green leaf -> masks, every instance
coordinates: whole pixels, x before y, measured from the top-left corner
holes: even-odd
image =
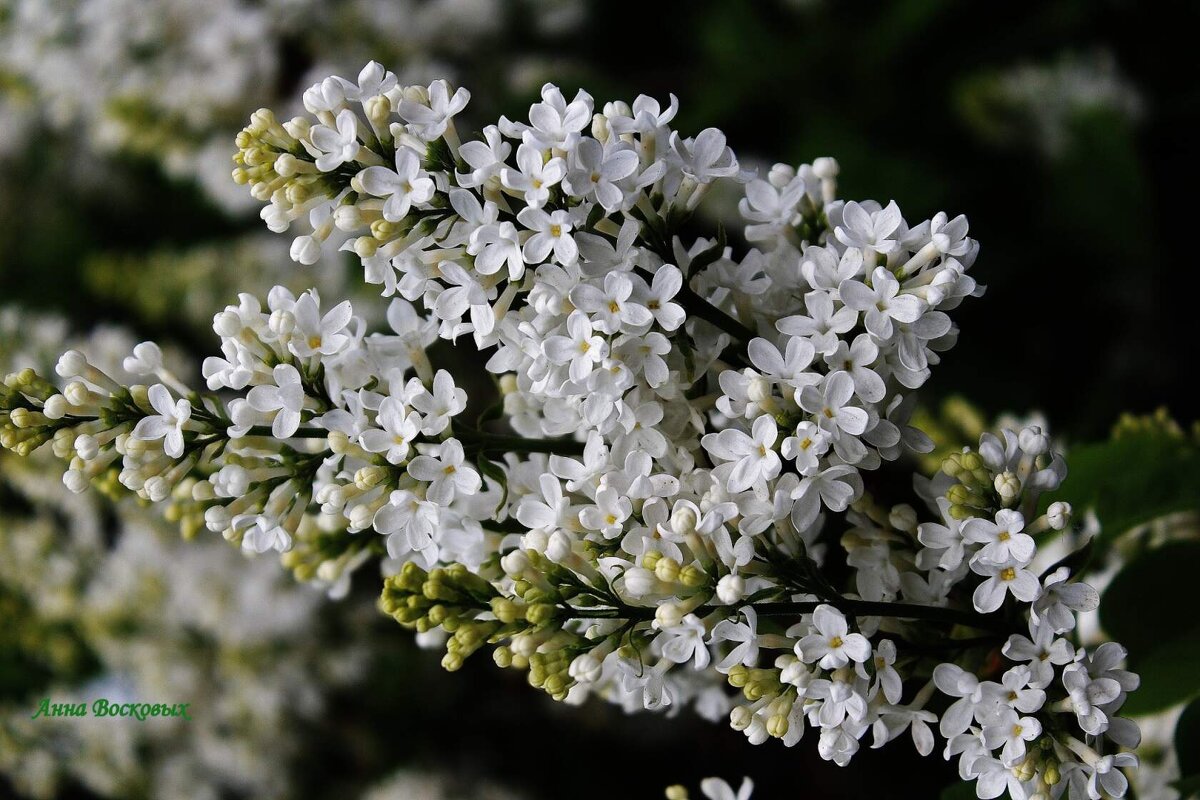
[[[1062,486],[1049,500],[1069,501],[1079,513],[1091,507],[1100,521],[1102,539],[1108,541],[1133,527],[1169,513],[1200,507],[1200,451],[1188,440],[1159,431],[1127,432],[1108,442],[1072,448],[1068,454],[1069,473]]]
[[[1180,794],[1181,800],[1194,800],[1194,798],[1200,797],[1200,774],[1194,774],[1182,778],[1174,782],[1172,785]]]
[[[974,783],[970,782],[962,782],[949,785],[943,790],[940,796],[941,800],[976,800],[977,796]]]
[[[688,281],[705,270],[723,256],[727,245],[727,237],[724,225],[718,225],[717,237],[714,244],[695,256],[690,262],[686,276]]]
[[[1200,542],[1176,542],[1148,551],[1137,557],[1116,575],[1104,593],[1100,607],[1101,623],[1105,631],[1127,648],[1135,659],[1146,655],[1166,642],[1191,632],[1199,623],[1190,613],[1194,607],[1197,577],[1200,573]]]
[[[1184,780],[1193,779],[1200,779],[1200,698],[1190,703],[1184,710],[1177,722],[1174,734],[1174,742],[1180,768],[1180,773]]]
[[[501,498],[497,507],[497,512],[504,507],[508,496],[508,489],[506,475],[502,468],[497,464],[481,456],[477,459],[477,465],[484,476],[493,481],[501,488]]]
[[[503,414],[504,403],[503,398],[485,409],[476,419],[476,429],[482,431],[487,423],[501,418]]]
[[[585,223],[585,229],[590,230],[594,228],[606,215],[604,207],[597,202],[590,211]]]
[[[1176,542],[1142,553],[1117,574],[1103,595],[1100,610],[1102,628],[1129,650],[1129,667],[1141,675],[1141,687],[1131,694],[1125,709],[1126,713],[1147,713],[1160,710],[1200,694],[1200,671],[1194,667],[1200,660],[1200,622],[1193,615],[1196,575],[1200,574],[1200,542]]]
[[[1131,693],[1121,711],[1122,715],[1135,715],[1159,712],[1195,697],[1200,697],[1200,671],[1195,667],[1200,661],[1200,629],[1193,628],[1179,637],[1166,642],[1146,655],[1129,658],[1129,667],[1140,675],[1141,682],[1139,688]]]

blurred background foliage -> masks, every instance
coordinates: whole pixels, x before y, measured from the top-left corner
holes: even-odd
[[[285,239],[266,234],[244,192],[227,178],[233,133],[259,104],[290,110],[309,82],[334,70],[350,77],[371,57],[413,82],[446,74],[473,91],[469,122],[523,114],[543,80],[587,88],[598,100],[676,93],[681,131],[719,126],[748,163],[801,162],[826,154],[840,159],[843,197],[896,199],[910,220],[963,211],[983,248],[976,272],[990,291],[958,316],[964,335],[923,391],[926,419],[945,451],[968,442],[1000,415],[1037,410],[1072,449],[1069,499],[1096,512],[1101,536],[1091,554],[1094,579],[1117,597],[1103,627],[1131,644],[1133,665],[1148,676],[1143,711],[1174,710],[1150,739],[1166,753],[1183,703],[1200,691],[1193,678],[1200,632],[1179,622],[1191,600],[1154,591],[1164,568],[1186,582],[1197,564],[1197,481],[1194,304],[1186,276],[1189,224],[1176,212],[1200,112],[1194,49],[1177,46],[1176,33],[1198,29],[1197,3],[1067,0],[1029,4],[904,0],[883,3],[789,0],[632,3],[595,0],[342,0],[228,0],[199,4],[178,0],[0,0],[0,304],[14,309],[0,349],[8,368],[38,325],[45,349],[106,323],[118,323],[134,337],[172,342],[193,362],[211,349],[210,315],[241,291],[261,291],[278,282],[335,293],[362,292],[357,266],[327,260],[314,269],[290,264]],[[714,773],[755,776],[763,797],[931,797],[955,775],[936,758],[894,780],[914,757],[901,742],[886,753],[863,753],[847,771],[819,761],[811,745],[750,747],[735,733],[688,719],[626,718],[610,707],[555,707],[484,662],[450,678],[394,628],[370,617],[375,586],[360,586],[341,605],[325,605],[305,635],[329,648],[362,649],[361,662],[337,680],[313,679],[321,712],[272,718],[251,701],[245,713],[277,727],[231,726],[209,732],[219,741],[239,740],[276,771],[216,760],[246,780],[192,782],[196,797],[266,796],[254,776],[286,774],[272,797],[510,797],[486,778],[528,798],[657,797],[661,785]],[[109,647],[113,626],[37,607],[32,587],[0,572],[0,713],[17,717],[39,693],[131,670]],[[31,497],[6,460],[0,464],[0,547],[28,547],[17,531],[60,531],[62,558],[79,560],[80,592],[121,553],[120,541],[130,527],[168,554],[181,546],[137,508],[88,507],[100,525],[82,545],[62,499]],[[47,795],[22,776],[12,729],[0,743],[0,796],[177,797],[178,784],[136,775],[114,787],[91,772],[67,769]],[[211,658],[192,686],[221,703],[237,670]],[[179,620],[146,612],[147,641],[168,641]],[[292,645],[286,661],[313,667],[331,654]],[[1180,751],[1184,776],[1200,772],[1199,746]],[[47,758],[68,761],[80,742],[68,734]],[[217,624],[201,642],[211,656],[228,646]],[[148,764],[156,749],[132,732],[132,752]],[[1178,728],[1195,738],[1200,714],[1193,705]],[[1177,796],[1151,781],[1141,787],[1143,797]],[[1116,420],[1164,407],[1167,417]]]

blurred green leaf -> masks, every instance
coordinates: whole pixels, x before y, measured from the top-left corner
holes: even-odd
[[[1131,694],[1122,711],[1122,715],[1135,715],[1160,712],[1181,702],[1200,695],[1200,671],[1195,667],[1200,661],[1200,629],[1193,628],[1174,639],[1165,643],[1144,655],[1130,656],[1130,668],[1139,674],[1141,681],[1139,688]]]
[[[1078,513],[1091,507],[1100,521],[1102,539],[1107,541],[1133,527],[1169,513],[1200,507],[1200,454],[1190,441],[1161,432],[1151,431],[1127,434],[1107,442],[1072,448],[1069,454],[1069,473],[1061,488],[1051,499],[1069,501]]]
[[[1180,779],[1172,784],[1176,790],[1180,793],[1181,800],[1190,800],[1200,796],[1200,774],[1195,774]]]
[[[1135,658],[1148,653],[1165,642],[1177,638],[1197,626],[1198,622],[1185,616],[1194,607],[1196,575],[1200,574],[1200,542],[1176,542],[1148,551],[1135,559],[1118,573],[1104,593],[1101,604],[1101,622],[1105,631],[1128,648]]]
[[[1200,700],[1194,700],[1185,709],[1177,722],[1174,737],[1174,741],[1179,762],[1180,773],[1184,780],[1193,779],[1200,779]]]
[[[1144,553],[1119,572],[1103,595],[1101,606],[1101,622],[1105,631],[1129,650],[1130,667],[1141,675],[1141,687],[1130,696],[1126,710],[1131,713],[1143,713],[1160,710],[1200,693],[1200,671],[1194,667],[1200,660],[1200,621],[1189,616],[1188,610],[1194,607],[1194,579],[1200,569],[1200,542],[1176,542]]]
[[[975,800],[977,796],[974,783],[966,782],[959,782],[946,787],[942,792],[940,796],[941,800]]]

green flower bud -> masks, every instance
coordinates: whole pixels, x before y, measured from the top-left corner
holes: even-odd
[[[545,603],[537,603],[527,607],[525,611],[525,617],[532,625],[541,625],[553,621],[558,613],[558,609],[556,605]]]
[[[697,588],[705,585],[708,581],[708,576],[704,569],[698,565],[693,564],[689,564],[680,571],[679,576],[679,581],[688,587]]]
[[[727,680],[730,685],[735,688],[742,688],[746,686],[749,680],[749,669],[741,664],[735,664],[729,671],[727,675]]]

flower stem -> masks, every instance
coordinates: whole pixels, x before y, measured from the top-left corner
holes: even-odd
[[[1008,631],[1008,624],[998,616],[994,618],[968,610],[917,604],[859,600],[842,598],[831,601],[776,602],[754,604],[753,607],[759,616],[796,617],[813,612],[821,604],[830,604],[849,616],[877,616],[904,619],[921,619],[963,625],[986,630]],[[654,618],[655,608],[623,605],[618,607],[584,608],[572,608],[575,617],[581,619],[603,618],[612,619],[635,619],[648,620]],[[693,610],[698,617],[721,610],[734,611],[735,607],[704,605]]]
[[[453,435],[467,447],[483,452],[544,453],[562,455],[581,455],[584,450],[584,443],[569,439],[539,439],[503,434],[497,434],[466,428],[454,428]]]

